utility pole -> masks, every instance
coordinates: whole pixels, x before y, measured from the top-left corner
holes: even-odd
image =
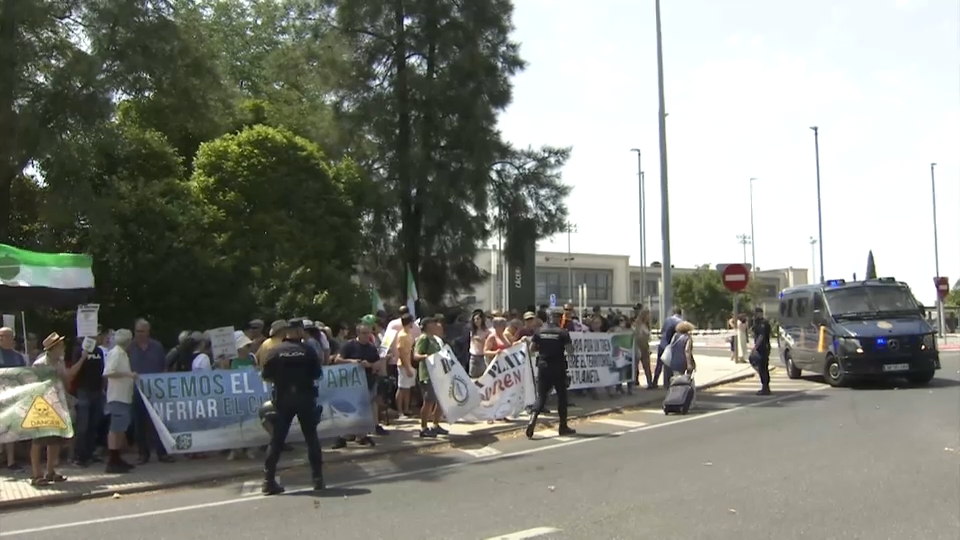
[[[747,245],[752,245],[752,240],[750,235],[745,234],[737,235],[738,242],[742,245],[743,251],[743,263],[747,265]]]

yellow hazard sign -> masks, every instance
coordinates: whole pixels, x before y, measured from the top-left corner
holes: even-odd
[[[21,424],[21,429],[57,429],[66,430],[67,426],[60,414],[41,396],[37,396],[32,403]]]

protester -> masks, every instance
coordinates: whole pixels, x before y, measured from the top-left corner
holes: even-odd
[[[106,402],[103,375],[106,355],[101,347],[107,335],[102,326],[98,326],[98,333],[95,344],[89,352],[82,347],[82,342],[77,345],[72,362],[67,371],[67,377],[76,399],[76,413],[74,417],[74,464],[80,467],[87,467],[93,462],[99,461],[94,455],[98,441],[100,423],[105,413]]]
[[[372,336],[373,330],[369,325],[361,323],[356,328],[356,338],[343,344],[340,349],[338,356],[334,362],[338,364],[356,364],[363,368],[365,373],[374,420],[378,419],[378,414],[376,400],[376,378],[374,373],[380,360],[380,355]],[[356,434],[356,442],[363,446],[375,446],[373,439],[367,434]],[[337,449],[346,447],[348,441],[343,437],[338,437],[332,448]]]
[[[16,340],[14,330],[8,327],[2,327],[0,330],[0,368],[26,367],[27,363],[26,357],[15,349]],[[10,471],[18,471],[23,468],[16,463],[15,448],[15,443],[7,443],[2,446],[6,456],[6,468]]]
[[[32,440],[30,453],[31,471],[31,486],[44,486],[56,482],[63,482],[68,479],[56,472],[55,468],[59,463],[61,446],[64,440],[59,437],[46,437]],[[58,378],[65,384],[67,380],[67,375],[64,359],[65,350],[64,337],[54,332],[47,336],[43,341],[43,351],[34,362],[33,366],[46,366],[54,369]],[[43,461],[43,454],[45,450],[46,456],[46,465],[44,474]]]
[[[126,473],[133,469],[133,465],[123,460],[121,455],[126,443],[126,432],[131,422],[136,382],[138,374],[133,371],[128,351],[132,346],[133,335],[128,329],[119,329],[114,336],[114,346],[107,355],[102,375],[107,379],[106,400],[106,410],[110,417],[110,425],[107,443],[108,453],[106,473]]]
[[[139,319],[135,322],[133,343],[128,347],[128,353],[131,369],[139,375],[158,374],[164,372],[166,357],[166,352],[161,344],[150,336],[151,328],[149,322],[144,319]],[[134,398],[132,420],[135,438],[139,452],[138,464],[144,464],[149,461],[152,448],[156,453],[159,462],[170,463],[174,461],[167,453],[156,433],[145,404],[139,394],[135,394]]]
[[[253,350],[255,346],[255,342],[249,338],[245,332],[241,331],[234,331],[235,346],[237,350],[237,354],[235,358],[230,361],[230,369],[242,369],[251,368],[256,365],[256,358]]]
[[[414,346],[413,359],[417,364],[418,382],[422,398],[420,417],[421,428],[419,434],[420,438],[434,438],[440,435],[447,435],[450,433],[439,425],[443,413],[436,398],[430,379],[427,358],[431,355],[441,351],[442,345],[440,337],[442,333],[442,327],[437,319],[427,318],[421,321],[423,333],[417,340]],[[432,419],[433,425],[428,425]]]
[[[413,325],[413,317],[408,313],[401,317],[401,329],[397,335],[397,383],[398,387],[396,398],[398,412],[405,416],[412,416],[411,406],[411,389],[417,384],[417,376],[412,355],[414,342],[410,329]]]
[[[469,356],[470,355],[468,370],[469,377],[476,379],[480,377],[486,369],[486,362],[484,354],[486,340],[489,334],[486,318],[482,310],[475,310],[471,318]]]
[[[647,389],[651,389],[655,386],[652,379],[650,356],[651,352],[650,347],[651,332],[650,327],[650,310],[646,308],[640,308],[635,324],[634,329],[635,342],[637,351],[637,363],[643,371],[645,377]],[[635,380],[639,381],[639,369]]]

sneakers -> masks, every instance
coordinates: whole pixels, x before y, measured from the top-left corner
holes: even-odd
[[[322,475],[313,478],[312,483],[313,481],[313,489],[316,491],[320,491],[325,489],[326,487],[324,479]]]
[[[444,436],[449,435],[449,431],[445,430],[445,429],[438,425],[434,425],[431,429],[431,431],[437,435]]]
[[[535,424],[533,423],[529,423],[525,431],[525,434],[528,439],[532,439],[534,436],[535,428]]]
[[[362,446],[367,446],[372,447],[376,446],[374,440],[369,436],[364,436],[357,439],[357,443]]]
[[[282,486],[274,480],[265,480],[262,485],[261,492],[265,495],[269,496],[281,494],[285,491],[284,487]]]
[[[772,395],[771,389],[767,388],[763,388],[757,392],[756,395],[761,396],[767,396]]]
[[[389,431],[384,428],[383,426],[378,424],[375,428],[375,434],[379,436],[385,436],[389,435]]]
[[[558,432],[559,436],[565,436],[574,435],[577,433],[576,430],[567,426],[563,426],[559,428]]]
[[[426,429],[421,429],[419,432],[419,437],[422,438],[435,438],[437,437],[437,433],[433,430],[429,428],[424,428]]]

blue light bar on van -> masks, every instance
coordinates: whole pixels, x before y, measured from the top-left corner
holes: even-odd
[[[845,284],[845,280],[843,279],[837,279],[835,280],[830,280],[826,281],[826,286],[831,287],[837,287]]]
[[[876,339],[876,343],[877,347],[881,347],[881,348],[886,346],[887,342],[886,338],[880,337]]]

